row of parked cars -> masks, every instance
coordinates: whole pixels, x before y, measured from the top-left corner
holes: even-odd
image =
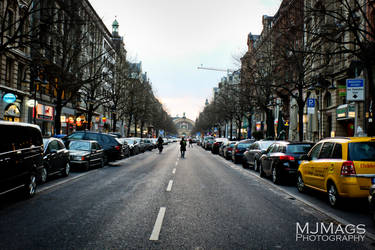
[[[375,192],[375,137],[340,137],[323,139],[317,143],[263,140],[257,141],[253,140],[231,141],[225,138],[204,137],[200,142],[201,146],[207,150],[211,150],[215,154],[219,154],[225,158],[236,163],[241,163],[244,168],[251,168],[259,173],[261,177],[270,177],[276,185],[288,180],[294,181],[299,192],[303,192],[307,189],[313,189],[326,193],[330,205],[334,207],[338,206],[344,198],[368,198],[370,202],[371,211],[375,211],[375,199],[371,199]]]
[[[30,197],[35,194],[37,184],[46,182],[50,176],[59,174],[63,176],[68,176],[72,167],[86,171],[95,167],[102,167],[109,162],[141,153],[156,148],[156,139],[150,138],[122,138],[117,134],[100,133],[88,131],[78,131],[61,139],[57,138],[42,138],[41,132],[39,126],[25,123],[17,123],[0,121],[0,132],[2,139],[0,146],[0,195],[17,190],[22,192],[25,196]]]

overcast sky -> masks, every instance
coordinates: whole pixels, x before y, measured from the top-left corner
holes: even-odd
[[[262,29],[262,15],[273,16],[280,5],[280,0],[89,0],[110,31],[112,31],[112,23],[115,18],[119,21],[119,34],[124,37],[125,46],[128,52],[128,61],[142,61],[143,72],[147,72],[156,95],[169,113],[173,116],[181,116],[185,111],[187,117],[194,120],[203,109],[205,100],[212,98],[212,90],[226,73],[218,71],[198,70],[197,66],[203,65],[209,67],[231,69],[240,67],[234,58],[239,58],[246,50],[247,35],[251,32],[253,34],[259,34]]]

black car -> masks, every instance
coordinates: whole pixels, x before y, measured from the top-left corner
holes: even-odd
[[[259,160],[261,156],[265,153],[269,146],[278,141],[270,140],[259,140],[261,141],[257,141],[250,145],[250,146],[247,151],[243,154],[242,164],[244,168],[248,168],[250,164],[251,166],[252,164],[254,171],[259,171]]]
[[[40,126],[23,123],[17,123],[0,121],[0,134],[1,138],[0,149],[0,195],[7,193],[14,190],[21,190],[26,197],[30,197],[34,195],[36,191],[37,182],[37,178],[43,166],[43,144]]]
[[[254,143],[254,140],[252,139],[246,139],[248,140],[243,140],[236,143],[233,148],[232,151],[231,157],[233,162],[236,163],[242,162],[242,160],[244,153],[250,146],[250,145]]]
[[[104,158],[105,164],[110,161],[111,161],[123,158],[123,147],[121,143],[112,135],[107,134],[88,131],[77,131],[79,132],[75,132],[68,136],[64,138],[63,139],[65,145],[69,150],[69,145],[70,141],[77,140],[90,140],[97,141],[104,151]]]
[[[69,146],[70,156],[70,160],[72,167],[77,167],[86,171],[94,167],[104,167],[105,163],[104,162],[104,151],[100,145],[96,141],[82,140],[75,140],[70,142]]]
[[[375,184],[374,184],[370,187],[368,199],[369,203],[369,206],[371,217],[374,223],[375,223],[375,196],[374,198],[375,194]]]
[[[68,176],[70,171],[69,156],[69,152],[66,148],[64,144],[60,139],[54,138],[50,138],[46,139],[43,139],[44,149],[43,163],[43,167],[40,172],[39,181],[43,183],[47,180],[48,176],[54,175],[56,174],[60,174],[64,176]]]
[[[260,176],[263,177],[268,176],[272,176],[272,181],[276,184],[281,183],[284,179],[288,179],[291,177],[295,177],[299,165],[301,161],[301,156],[307,154],[314,144],[312,143],[296,142],[296,143],[284,141],[280,141],[273,144],[268,148],[266,153],[261,156],[260,161]]]

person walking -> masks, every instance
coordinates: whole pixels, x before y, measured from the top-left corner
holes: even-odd
[[[183,136],[180,142],[180,148],[181,154],[181,158],[184,158],[186,149],[186,142],[184,138]]]
[[[193,147],[193,142],[192,138],[189,138],[189,147]]]

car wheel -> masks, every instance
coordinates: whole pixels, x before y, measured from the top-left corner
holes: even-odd
[[[262,164],[260,162],[259,167],[260,177],[263,177],[264,179],[265,175],[265,174],[263,170]]]
[[[304,182],[302,178],[302,175],[299,173],[298,172],[297,179],[297,190],[302,193],[303,192],[305,191],[305,186]]]
[[[249,168],[249,165],[245,159],[243,159],[242,162],[243,169],[244,168],[246,169]]]
[[[340,198],[336,187],[333,183],[329,183],[327,187],[328,199],[329,202],[332,207],[337,207],[339,204]]]
[[[280,174],[277,168],[275,167],[273,167],[272,172],[272,179],[273,183],[278,184],[280,183]]]
[[[104,164],[108,164],[108,157],[105,153],[103,157],[104,161]]]
[[[258,172],[258,168],[259,168],[257,160],[255,158],[254,163],[254,171]]]
[[[48,172],[47,174],[47,170],[44,166],[40,171],[40,181],[41,183],[45,183],[47,180]]]
[[[35,195],[36,191],[36,187],[37,185],[36,181],[37,179],[35,174],[33,173],[31,173],[28,180],[25,184],[24,191],[24,195],[25,193],[26,198],[30,198]]]
[[[64,169],[63,169],[62,174],[65,178],[66,177],[69,175],[70,171],[70,166],[69,162],[67,162]]]

